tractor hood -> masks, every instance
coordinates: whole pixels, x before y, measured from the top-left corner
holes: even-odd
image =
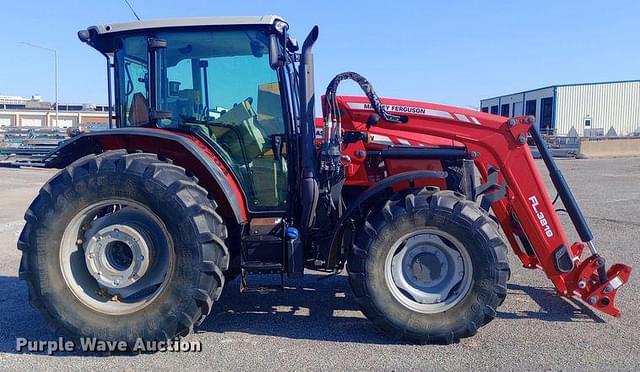
[[[381,98],[382,102],[386,111],[394,114],[405,115],[412,121],[416,119],[422,121],[426,125],[435,125],[439,122],[456,122],[469,125],[490,125],[494,124],[501,125],[509,119],[503,117],[469,109],[446,105],[391,98]],[[462,143],[448,139],[407,131],[402,123],[391,125],[375,126],[369,129],[375,140],[391,145],[418,146],[458,146],[463,147]],[[348,131],[352,125],[354,129],[360,129],[374,111],[367,97],[353,96],[340,96],[337,101],[343,112],[347,113],[343,128]]]
[[[382,98],[381,101],[384,105],[385,110],[392,113],[423,119],[434,120],[452,120],[475,124],[479,125],[483,123],[493,123],[498,124],[503,123],[508,119],[503,117],[465,108],[440,104],[391,98]],[[347,111],[356,114],[369,114],[374,111],[369,101],[366,97],[347,96],[341,96],[338,100],[340,105]]]

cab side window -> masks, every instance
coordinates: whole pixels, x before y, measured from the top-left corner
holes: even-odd
[[[130,37],[123,40],[121,47],[118,51],[116,56],[119,60],[122,71],[121,70],[118,77],[124,81],[120,86],[120,112],[119,122],[121,126],[137,126],[147,124],[149,120],[148,91],[147,37]]]
[[[286,205],[287,188],[285,156],[274,156],[273,141],[283,141],[285,131],[280,88],[276,71],[270,68],[265,37],[259,32],[242,32],[228,31],[224,32],[193,34],[170,33],[158,35],[167,41],[167,47],[164,52],[166,69],[163,79],[167,94],[159,98],[160,109],[171,113],[171,121],[165,126],[189,128],[207,136],[219,147],[219,151],[241,182],[252,210],[283,209]]]

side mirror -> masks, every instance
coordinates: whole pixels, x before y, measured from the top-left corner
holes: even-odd
[[[281,54],[276,34],[271,34],[269,37],[269,59],[270,65],[274,70],[282,66],[284,62],[284,58]]]

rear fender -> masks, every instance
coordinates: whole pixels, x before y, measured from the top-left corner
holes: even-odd
[[[219,207],[219,212],[225,219],[229,219],[241,224],[247,221],[246,199],[239,184],[228,167],[214,151],[194,135],[189,133],[177,132],[160,129],[142,128],[119,128],[106,131],[82,134],[64,142],[55,150],[44,159],[45,167],[62,169],[78,159],[89,154],[98,154],[108,150],[125,149],[130,152],[139,151],[153,153],[172,160],[174,164],[181,166],[197,177],[200,184],[212,194]]]

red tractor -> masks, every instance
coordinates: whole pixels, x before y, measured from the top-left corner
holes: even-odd
[[[576,296],[602,312],[618,317],[614,302],[617,291],[628,279],[632,268],[618,263],[607,269],[574,198],[530,117],[507,118],[455,107],[392,99],[379,99],[370,83],[357,73],[343,73],[332,79],[322,99],[323,117],[316,120],[312,48],[319,34],[315,26],[300,48],[282,17],[221,17],[138,22],[93,26],[78,33],[80,39],[107,57],[111,130],[79,135],[62,144],[46,160],[46,167],[62,169],[41,190],[25,214],[26,224],[17,245],[23,253],[19,276],[28,283],[30,300],[55,330],[73,337],[90,336],[105,340],[165,340],[186,335],[209,314],[225,283],[240,274],[242,291],[267,291],[248,282],[249,274],[277,274],[301,277],[305,268],[336,274],[346,267],[353,292],[365,315],[390,336],[414,342],[450,343],[470,335],[496,317],[496,309],[505,299],[510,271],[507,259],[507,243],[527,269],[542,268],[561,296]],[[528,136],[536,144],[581,241],[570,244],[527,145]],[[340,82],[353,79],[365,93],[363,97],[336,96]]]

